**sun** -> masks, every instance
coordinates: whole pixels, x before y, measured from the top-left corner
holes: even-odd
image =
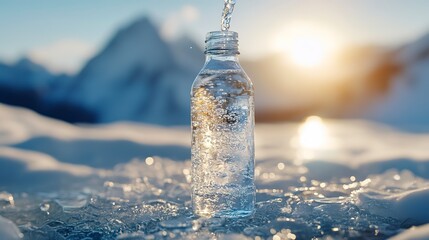
[[[303,67],[313,67],[321,65],[329,56],[330,51],[328,45],[320,39],[317,39],[317,37],[311,36],[294,36],[290,41],[290,48],[288,53],[291,61],[297,65]]]
[[[295,65],[302,68],[313,68],[322,66],[325,63],[333,56],[338,44],[334,34],[321,26],[315,24],[303,23],[296,23],[285,28],[285,31],[281,33],[277,39],[277,49],[283,52],[289,61]]]

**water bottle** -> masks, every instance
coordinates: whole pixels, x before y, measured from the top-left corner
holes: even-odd
[[[198,216],[207,217],[239,217],[251,215],[254,210],[255,199],[254,168],[254,96],[253,84],[240,65],[238,59],[238,33],[231,31],[215,31],[207,34],[205,51],[206,59],[204,66],[193,83],[191,92],[192,166],[191,172],[192,178],[192,201],[193,213]]]

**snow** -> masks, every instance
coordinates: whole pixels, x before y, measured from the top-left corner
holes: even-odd
[[[356,192],[357,198],[357,205],[368,210],[372,213],[375,213],[382,216],[394,218],[402,221],[402,224],[413,225],[417,225],[427,223],[429,222],[429,207],[427,203],[429,196],[429,186],[426,182],[417,188],[413,187],[408,187],[412,190],[401,191],[397,193],[391,190],[389,191],[371,191],[365,190]],[[398,183],[389,186],[393,189],[398,187]],[[401,175],[395,174],[393,178],[401,179]]]
[[[427,78],[429,74],[428,68],[429,64],[429,58],[424,61],[419,62],[407,68],[407,70],[402,74],[393,79],[393,85],[388,96],[387,96],[378,103],[376,103],[372,113],[372,118],[383,122],[402,127],[417,128],[428,127],[429,119],[429,111],[426,107],[429,103],[429,98],[426,96],[429,91],[429,82]]]
[[[424,225],[419,227],[413,227],[394,237],[390,238],[390,240],[405,240],[403,239],[412,240],[427,240],[429,235],[429,224]]]
[[[401,63],[410,65],[416,61],[418,61],[428,57],[427,52],[429,48],[429,34],[427,34],[413,42],[404,46],[399,53],[396,60]]]
[[[23,235],[19,230],[15,224],[11,221],[7,219],[0,216],[0,239],[9,240],[17,240],[22,239]]]
[[[413,230],[403,231],[411,227],[429,223],[428,207],[429,195],[429,154],[427,150],[428,134],[402,132],[383,125],[367,121],[328,120],[312,117],[301,123],[264,124],[256,126],[256,168],[257,202],[255,215],[249,218],[235,219],[202,219],[192,216],[190,208],[190,192],[189,129],[185,127],[163,127],[125,122],[100,125],[73,125],[41,116],[29,110],[0,105],[0,215],[12,221],[19,229],[11,239],[18,239],[21,231],[25,239],[82,239],[86,237],[96,239],[176,238],[203,239],[252,239],[256,237],[277,239],[346,238],[360,238],[383,239],[400,234],[420,234],[423,239],[429,237],[429,232]],[[0,234],[12,234],[4,229],[14,229],[2,220],[0,224]]]

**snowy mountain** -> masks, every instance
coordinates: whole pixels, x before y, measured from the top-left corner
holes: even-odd
[[[43,67],[34,63],[30,59],[24,58],[17,62],[13,65],[9,65],[0,63],[0,87],[12,87],[17,90],[41,90],[48,88],[50,84],[52,84],[53,79],[53,75],[51,74]]]
[[[157,27],[150,22],[148,18],[143,17],[119,30],[99,53],[92,58],[76,76],[55,76],[42,67],[24,59],[13,65],[0,64],[0,102],[30,108],[42,114],[72,122],[109,122],[121,120],[134,121],[164,125],[181,125],[188,124],[190,112],[189,107],[189,92],[194,79],[203,64],[204,58],[203,52],[197,44],[189,38],[184,36],[173,42],[167,42],[160,37]]]
[[[160,36],[156,27],[146,18],[142,18],[119,31],[101,52],[91,59],[78,75],[63,90],[63,96],[55,96],[54,101],[65,101],[72,105],[83,106],[96,114],[98,122],[108,122],[120,120],[126,120],[167,125],[174,125],[187,124],[189,120],[189,90],[195,77],[203,63],[203,53],[191,40],[185,38],[174,44],[165,42]]]
[[[12,65],[0,63],[0,102],[30,108],[43,113],[43,96],[52,88],[56,78],[43,67],[34,63],[30,60],[24,58]]]
[[[24,58],[12,65],[0,63],[0,102],[17,106],[26,107],[44,115],[72,122],[94,122],[96,118],[93,114],[81,106],[75,105],[71,105],[65,102],[50,102],[46,99],[63,88],[65,84],[72,81],[71,77],[67,75],[53,75],[42,66],[34,63],[31,60]]]
[[[166,125],[187,125],[189,121],[189,91],[194,78],[203,64],[204,56],[200,46],[187,36],[169,42],[161,37],[157,27],[144,17],[137,20],[119,30],[99,53],[92,58],[76,76],[54,76],[42,67],[37,65],[26,59],[19,61],[14,65],[0,64],[0,102],[30,108],[42,114],[72,122],[110,122],[123,120]],[[292,120],[298,120],[309,115],[316,115],[332,117],[363,117],[400,126],[429,126],[429,109],[424,107],[429,104],[429,80],[429,34],[399,49],[391,49],[380,47],[353,48],[339,61],[342,65],[335,68],[334,74],[322,75],[297,70],[285,63],[284,56],[271,56],[253,61],[242,61],[243,66],[251,77],[257,90],[256,95],[257,120],[266,122]]]
[[[406,128],[425,128],[427,131],[429,124],[429,37],[429,33],[413,43],[406,45],[397,51],[393,57],[393,61],[401,67],[401,71],[391,79],[391,85],[386,96],[375,103],[373,108],[369,111],[369,118]]]

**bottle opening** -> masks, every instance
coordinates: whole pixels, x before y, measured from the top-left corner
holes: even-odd
[[[205,53],[207,54],[224,55],[232,55],[239,54],[238,47],[239,46],[238,41],[238,33],[233,31],[214,31],[207,34],[205,43],[206,43]]]

